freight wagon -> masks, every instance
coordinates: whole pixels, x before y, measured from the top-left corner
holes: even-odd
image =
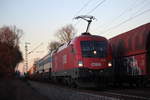
[[[110,43],[112,47],[113,57],[113,69],[115,78],[118,83],[126,82],[133,83],[139,85],[145,84],[149,81],[150,77],[150,23],[148,23],[132,30],[121,34],[117,36],[110,39],[109,42]]]

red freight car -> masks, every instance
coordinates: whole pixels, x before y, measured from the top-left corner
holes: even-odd
[[[116,77],[120,82],[122,81],[131,82],[129,83],[135,82],[138,84],[144,83],[146,77],[146,81],[150,74],[150,23],[148,23],[132,30],[119,35],[110,39],[109,41],[112,47],[114,62],[114,72]]]
[[[107,40],[103,37],[94,35],[90,35],[89,33],[84,33],[84,34],[75,38],[70,42],[59,47],[57,51],[55,51],[52,55],[52,75],[53,79],[56,79],[60,81],[64,81],[69,84],[74,85],[82,86],[81,83],[84,83],[83,87],[84,86],[89,86],[89,83],[95,83],[100,79],[104,79],[105,76],[109,75],[112,67],[111,60],[112,62],[111,50]]]

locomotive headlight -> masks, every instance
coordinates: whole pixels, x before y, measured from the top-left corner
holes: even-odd
[[[93,52],[95,56],[97,53],[98,52],[94,50]]]
[[[108,67],[111,67],[112,65],[112,63],[110,62],[108,62]]]
[[[79,61],[78,64],[79,67],[83,67],[83,62],[81,61]]]

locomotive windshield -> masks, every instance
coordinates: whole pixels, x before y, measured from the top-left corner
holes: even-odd
[[[98,58],[102,58],[107,56],[107,42],[105,41],[81,41],[81,46],[82,56],[85,57],[91,57]]]

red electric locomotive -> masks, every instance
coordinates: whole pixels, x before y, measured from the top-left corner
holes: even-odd
[[[56,50],[52,55],[52,73],[51,71],[52,77],[53,79],[61,81],[65,81],[67,83],[71,85],[85,86],[89,86],[96,85],[92,83],[96,83],[98,80],[103,83],[107,78],[110,74],[112,67],[112,62],[111,64],[112,58],[111,53],[111,49],[106,38],[100,36],[92,35],[88,34],[90,33],[83,33],[82,35],[75,38],[71,41],[68,43],[63,45]]]
[[[150,23],[148,23],[132,30],[119,35],[115,37],[110,39],[109,41],[112,47],[113,57],[114,61],[114,72],[116,80],[120,83],[125,82],[133,83],[139,85],[144,84],[149,80],[150,76]]]

